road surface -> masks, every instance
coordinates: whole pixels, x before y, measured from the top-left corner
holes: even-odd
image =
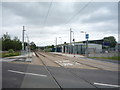
[[[5,88],[56,88],[60,90],[63,90],[67,88],[73,88],[73,90],[76,88],[94,88],[95,90],[99,90],[102,88],[110,88],[113,90],[118,90],[119,87],[120,89],[120,86],[118,82],[118,64],[116,63],[112,63],[93,60],[86,59],[82,59],[75,57],[70,57],[57,54],[48,53],[42,52],[35,52],[32,57],[32,62],[25,62],[24,58],[22,58],[23,62],[19,60],[16,60],[19,58],[12,59],[8,62],[3,60],[2,65],[2,79],[2,87]]]

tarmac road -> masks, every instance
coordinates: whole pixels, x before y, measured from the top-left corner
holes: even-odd
[[[119,85],[118,84],[118,72],[116,71],[112,71],[95,69],[79,68],[74,68],[66,67],[68,68],[61,67],[57,67],[57,63],[54,67],[53,63],[50,63],[46,67],[46,69],[44,65],[45,64],[39,64],[25,63],[7,62],[3,62],[2,67],[2,87],[5,88],[57,88],[61,90],[62,88],[63,90],[66,88],[96,88],[96,90],[99,90],[99,88],[112,88],[112,90],[118,90]],[[33,60],[39,60],[38,58],[36,59],[36,55],[35,57],[34,55],[35,59]],[[45,59],[41,59],[44,61],[45,63]],[[52,64],[53,65],[49,65],[50,64]],[[41,61],[40,63],[42,63]]]

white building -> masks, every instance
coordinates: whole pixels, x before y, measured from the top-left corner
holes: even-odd
[[[74,54],[85,54],[86,49],[86,45],[83,43],[75,43],[75,46],[74,44],[70,45],[63,45],[61,49],[63,50],[60,50],[64,53],[68,53],[72,54],[76,53]],[[102,52],[102,45],[98,44],[88,44],[88,53],[98,53]]]

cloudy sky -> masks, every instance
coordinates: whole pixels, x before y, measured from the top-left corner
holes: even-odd
[[[69,37],[70,27],[74,33],[75,42],[76,41],[81,41],[85,40],[85,34],[80,32],[80,31],[84,31],[89,34],[89,40],[94,40],[101,39],[108,36],[114,36],[118,42],[118,3],[116,2],[94,2],[90,1],[92,2],[2,2],[2,12],[2,33],[4,33],[8,32],[11,36],[11,37],[18,36],[22,41],[22,27],[24,24],[26,32],[25,33],[29,36],[30,40],[30,41],[34,41],[37,45],[41,46],[48,45],[55,45],[55,40],[57,36],[57,42],[58,44],[65,42],[69,42]]]

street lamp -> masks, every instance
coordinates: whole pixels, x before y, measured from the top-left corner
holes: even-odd
[[[73,35],[71,35],[73,31],[72,30],[70,27],[70,42],[69,52],[71,55],[71,42],[72,38],[71,37]]]
[[[61,46],[62,44],[62,37],[58,37],[61,39]]]
[[[86,32],[85,31],[81,31],[81,33],[85,33],[85,37],[86,36]]]
[[[61,49],[60,49],[62,53],[62,38],[63,37],[58,37],[61,39],[61,43],[60,47]]]
[[[88,33],[87,35],[85,31],[81,31],[81,33],[85,33],[86,45],[86,57],[88,57],[88,41],[89,35]]]
[[[85,37],[86,36],[86,32],[85,31],[81,31],[81,33],[85,33]],[[86,37],[85,38],[86,40]]]

